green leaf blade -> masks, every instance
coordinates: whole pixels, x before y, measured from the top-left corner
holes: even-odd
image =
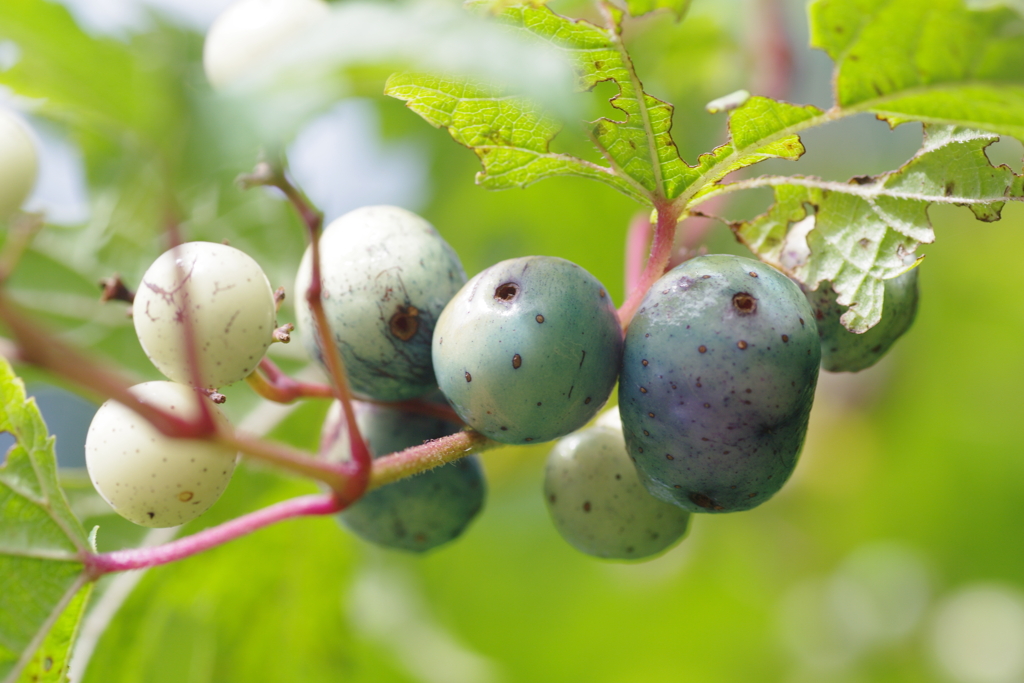
[[[88,583],[76,591],[69,603],[48,633],[45,639],[21,673],[18,683],[64,683],[67,679],[66,675],[72,652],[72,648],[88,601],[94,587],[94,583]]]
[[[550,142],[561,129],[559,123],[544,114],[526,99],[506,96],[494,87],[460,78],[411,73],[396,73],[388,79],[384,93],[406,102],[407,106],[433,125],[447,129],[455,141],[473,150],[481,160],[484,169],[477,175],[477,182],[490,189],[521,188],[547,177],[559,175],[574,175],[592,178],[607,183],[632,196],[638,196],[638,190],[623,179],[614,175],[610,169],[567,155],[550,152]]]
[[[600,118],[592,127],[589,135],[609,165],[603,166],[571,156],[550,153],[550,144],[563,126],[525,98],[510,97],[500,86],[472,84],[466,79],[437,76],[395,74],[388,82],[385,93],[400,99],[435,126],[447,128],[455,140],[473,149],[485,164],[477,182],[492,189],[520,187],[554,175],[578,175],[600,180],[644,203],[653,204],[659,198],[672,198],[680,193],[690,168],[682,161],[671,136],[672,106],[644,92],[618,34],[621,11],[609,9],[610,29],[560,16],[542,5],[525,4],[499,8],[496,19],[531,42],[545,44],[567,59],[572,69],[577,90],[588,91],[603,82],[615,82],[620,91],[610,102],[623,116],[615,118]]]
[[[696,166],[687,168],[680,184],[683,190],[697,184],[700,189],[693,194],[695,198],[714,190],[713,185],[732,172],[772,158],[795,160],[802,156],[805,150],[800,138],[793,131],[798,130],[824,115],[823,111],[811,105],[802,106],[774,100],[764,97],[757,96],[748,98],[729,115],[730,141],[709,153],[701,155]]]
[[[58,634],[74,628],[81,613],[66,612],[69,605],[80,605],[76,597],[85,584],[84,567],[78,554],[87,548],[84,529],[71,511],[58,479],[54,445],[33,399],[26,398],[23,384],[6,361],[0,358],[0,429],[14,436],[17,443],[8,453],[6,462],[0,468],[0,575],[2,582],[0,593],[0,680],[8,681],[25,672],[42,645],[48,642],[53,654],[42,655],[36,671],[40,681],[61,679],[66,653],[60,656],[62,637]]]
[[[839,107],[871,110],[894,125],[910,120],[966,126],[1024,138],[1024,49],[1024,18],[1007,8],[973,12],[958,0],[895,0],[887,3],[880,0],[815,0],[810,7],[812,45],[826,51],[836,63],[835,96]]]

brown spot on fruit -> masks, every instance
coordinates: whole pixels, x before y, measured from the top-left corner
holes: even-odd
[[[707,347],[703,345],[702,345],[698,347],[698,351],[703,354],[704,353],[707,351]]]
[[[186,502],[190,501],[193,497],[193,492],[189,491],[183,491],[178,494],[178,499],[182,502]]]
[[[748,346],[747,342],[742,340],[741,340],[737,342],[737,347],[742,350],[745,350]]]
[[[758,276],[757,272],[751,271],[750,270],[749,275],[752,277],[757,278]]]
[[[153,519],[155,516],[155,512],[151,511],[146,513],[150,519]]]
[[[521,367],[522,361],[520,354],[514,354],[512,361],[512,365],[515,370]]]
[[[648,393],[646,388],[644,387],[640,387],[640,392],[644,394]]]
[[[646,367],[647,366],[649,365],[649,362],[645,359],[642,360],[642,365]]]
[[[591,401],[592,400],[591,397],[587,397],[584,402],[585,404],[589,404]]]
[[[556,502],[556,495],[554,494],[550,494],[549,497],[549,501],[552,505],[553,504]]]
[[[495,290],[493,299],[508,302],[513,301],[519,293],[520,289],[518,284],[513,282],[507,282],[499,285]]]
[[[757,298],[746,292],[739,292],[732,297],[732,305],[739,315],[752,315],[757,313]]]
[[[702,493],[696,492],[690,494],[689,499],[696,505],[705,509],[720,511],[725,509],[716,503],[709,497]]]
[[[674,456],[673,456],[670,454],[666,454],[666,459],[670,460],[674,460]]]
[[[418,317],[419,313],[418,309],[413,306],[399,306],[397,311],[391,318],[389,322],[389,329],[392,335],[402,341],[408,341],[417,333],[419,325]]]
[[[649,412],[648,415],[650,418],[654,418],[655,416],[656,415],[652,412]]]
[[[535,319],[537,323],[543,323],[545,320],[544,316],[540,314],[538,314]]]
[[[587,512],[591,511],[591,503],[588,501],[586,501],[583,506],[584,511]]]
[[[465,373],[465,378],[467,382],[467,383],[472,381],[472,377],[470,373],[467,370]]]
[[[789,336],[784,334],[784,335],[781,336],[781,338],[784,343],[788,343],[789,339]]]

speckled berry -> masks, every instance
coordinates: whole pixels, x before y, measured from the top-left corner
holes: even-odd
[[[467,456],[456,461],[370,491],[338,516],[342,524],[362,539],[374,544],[414,552],[427,552],[460,536],[483,507],[487,485],[477,456]],[[456,425],[437,418],[369,404],[356,404],[357,424],[374,458],[405,449],[459,431]],[[328,458],[346,460],[351,458],[346,430],[340,425],[341,415],[340,403],[335,402],[324,424],[324,435],[332,444],[328,451]]]
[[[208,31],[204,44],[203,63],[207,78],[214,87],[224,87],[260,72],[262,63],[297,39],[302,33],[331,16],[329,6],[320,0],[239,0],[227,8],[216,20]]]
[[[38,155],[34,141],[26,126],[13,114],[0,108],[0,221],[6,220],[22,205],[29,195],[35,183],[38,173]]]
[[[494,440],[516,444],[535,443],[555,439],[583,426],[604,404],[613,387],[622,350],[622,333],[614,306],[601,283],[580,266],[560,258],[537,256],[505,260],[478,274],[461,289],[441,314],[434,336],[433,355],[438,384],[450,403],[466,423]]]
[[[576,432],[559,440],[549,455],[545,472],[544,495],[554,526],[563,538],[581,552],[603,558],[629,560],[649,558],[669,548],[684,536],[688,528],[690,513],[675,505],[658,500],[647,491],[627,453],[621,428],[596,425]]]
[[[353,391],[379,400],[396,401],[421,396],[436,388],[431,357],[431,338],[439,314],[467,279],[457,256],[430,223],[413,213],[394,206],[368,206],[348,213],[328,225],[320,240],[323,305]],[[308,249],[299,268],[295,284],[298,327],[304,344],[314,358],[323,364],[323,356],[316,344],[312,313],[304,297],[312,278],[312,254]]]
[[[86,466],[95,488],[119,515],[137,524],[148,527],[170,527],[188,522],[199,516],[214,504],[227,486],[235,468],[237,453],[208,441],[170,438],[162,434],[135,412],[110,399],[96,412],[87,434],[85,446]],[[199,408],[198,397],[193,388],[172,382],[154,381],[133,386],[131,392],[141,401],[187,418],[196,417]],[[217,424],[228,426],[227,419],[208,399],[204,398]]]
[[[214,390],[243,379],[256,368],[272,341],[276,322],[276,305],[272,288],[260,266],[245,253],[227,245],[204,242],[189,242],[163,253],[144,274],[133,304],[133,320],[140,343],[154,365],[169,379],[184,384],[192,384],[186,341],[186,316],[190,320],[197,354],[200,386]]]
[[[695,512],[729,512],[753,508],[773,496],[793,471],[804,440],[820,363],[820,347],[812,309],[798,286],[773,268],[753,260],[725,254],[697,257],[672,270],[652,286],[630,326],[626,339],[619,390],[619,405],[628,450],[652,494]]]
[[[917,267],[900,276],[884,281],[884,295],[882,317],[878,323],[863,334],[856,334],[843,327],[840,319],[847,309],[836,302],[837,296],[828,281],[820,283],[818,289],[806,295],[814,311],[821,343],[822,359],[822,369],[833,372],[857,372],[875,364],[911,326],[916,315],[918,302]]]

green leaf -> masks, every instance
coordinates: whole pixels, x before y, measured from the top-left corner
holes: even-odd
[[[542,113],[537,106],[523,98],[509,97],[496,88],[462,79],[421,74],[399,73],[388,78],[385,93],[406,101],[408,106],[434,126],[447,128],[456,141],[474,150],[485,168],[477,174],[477,182],[490,189],[505,189],[526,186],[543,178],[558,175],[577,175],[603,181],[644,202],[644,195],[610,169],[569,155],[553,153],[549,150],[550,142],[561,129],[560,124]]]
[[[967,126],[1024,138],[1024,17],[1006,8],[970,12],[960,0],[815,0],[810,7],[812,45],[825,50],[836,63],[835,98],[839,107],[854,107],[873,112],[893,125],[911,120]]]
[[[692,0],[627,0],[627,10],[631,16],[636,17],[659,10],[666,9],[673,13],[677,21],[681,20],[686,14],[691,4]]]
[[[43,643],[23,670],[18,683],[43,683],[52,681],[62,683],[66,681],[66,673],[77,632],[94,585],[90,582],[80,589],[71,600],[47,635]]]
[[[44,668],[46,656],[61,664],[40,680],[59,680],[68,644],[65,635],[74,630],[85,598],[81,590],[86,582],[78,554],[87,548],[85,531],[72,513],[58,481],[54,445],[33,399],[26,399],[24,386],[6,361],[0,358],[0,429],[17,439],[0,471],[0,575],[3,579],[3,589],[0,593],[0,676],[4,681],[13,680],[37,656],[40,646],[46,648],[38,665]]]
[[[499,9],[498,20],[550,45],[567,58],[574,69],[577,89],[588,92],[601,82],[613,81],[620,89],[610,104],[621,112],[621,118],[599,118],[593,125],[590,136],[609,166],[600,166],[574,157],[549,153],[549,145],[561,126],[522,98],[511,97],[501,88],[477,85],[465,79],[408,74],[400,74],[390,79],[385,93],[407,101],[410,107],[435,126],[446,127],[456,140],[473,148],[484,163],[484,171],[478,175],[478,182],[492,188],[523,186],[554,175],[580,175],[601,180],[648,204],[659,198],[672,198],[680,192],[690,168],[682,161],[671,136],[672,106],[645,93],[620,38],[621,11],[608,7],[609,28],[602,28],[582,20],[570,20],[542,6],[516,5]]]
[[[11,69],[0,74],[0,84],[7,85],[21,95],[40,99],[41,112],[53,117],[81,124],[112,137],[124,136],[126,132],[145,138],[149,142],[172,150],[174,142],[166,133],[174,127],[172,117],[177,108],[162,80],[136,58],[130,46],[112,39],[93,38],[78,27],[67,10],[59,4],[37,0],[5,0],[0,5],[0,39],[10,40],[19,47],[20,59]]]
[[[924,144],[919,153],[899,170],[871,178],[856,178],[847,183],[831,182],[813,178],[761,178],[748,182],[749,186],[767,185],[775,187],[775,203],[763,216],[733,226],[738,238],[766,262],[780,268],[813,290],[821,280],[832,280],[840,304],[850,307],[842,323],[855,332],[866,331],[880,319],[883,305],[883,281],[903,273],[914,263],[917,247],[935,240],[927,212],[929,205],[939,203],[969,206],[980,220],[996,220],[1006,200],[1024,200],[1024,179],[1005,166],[992,167],[984,150],[999,138],[991,134],[956,127],[926,127]]]
[[[824,114],[821,110],[811,105],[800,106],[758,96],[748,98],[730,114],[729,123],[730,140],[710,153],[701,155],[696,167],[688,168],[682,187],[687,188],[697,184],[696,196],[712,190],[711,185],[732,172],[771,158],[795,160],[802,156],[805,150],[798,136],[790,131],[806,127],[809,121]]]

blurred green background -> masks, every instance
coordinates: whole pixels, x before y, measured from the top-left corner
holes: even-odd
[[[541,473],[548,446],[502,449],[483,456],[491,491],[487,507],[463,538],[422,558],[376,549],[348,535],[333,519],[293,520],[175,565],[104,580],[83,626],[71,680],[94,682],[200,682],[647,683],[651,681],[905,682],[1010,683],[1024,681],[1024,457],[1020,389],[1024,384],[1024,309],[1020,302],[1020,254],[1024,252],[1024,207],[1013,205],[996,224],[977,223],[965,208],[932,209],[938,241],[923,248],[921,307],[914,327],[881,364],[856,376],[822,374],[803,457],[792,479],[777,497],[750,513],[695,518],[689,538],[660,558],[641,564],[608,563],[580,555],[554,533],[541,496]],[[273,192],[237,190],[232,181],[256,162],[259,144],[238,104],[212,95],[201,69],[202,33],[225,2],[64,2],[5,0],[0,7],[0,83],[9,85],[0,101],[23,110],[44,148],[43,174],[29,208],[47,210],[49,219],[10,284],[18,301],[78,343],[143,379],[157,379],[120,304],[98,305],[96,279],[119,271],[131,285],[166,246],[162,233],[168,210],[175,212],[188,239],[229,240],[258,259],[274,285],[290,287],[304,244],[299,222]],[[363,204],[392,203],[419,211],[456,247],[470,276],[498,260],[530,254],[560,255],[587,268],[622,302],[625,228],[640,207],[607,187],[573,178],[551,179],[521,191],[487,192],[473,185],[476,157],[381,92],[388,69],[363,65],[347,72],[347,97],[308,113],[301,126],[282,133],[293,175],[331,218]],[[763,95],[765,16],[780,18],[794,62],[771,94],[794,102],[830,105],[830,62],[809,48],[803,3],[697,0],[684,24],[660,15],[630,22],[625,34],[647,91],[676,105],[674,134],[686,161],[724,141],[724,117],[705,114],[704,103],[742,87]],[[800,162],[761,164],[754,172],[815,174],[838,180],[896,168],[913,154],[922,139],[919,124],[889,127],[866,116],[804,135],[808,153]],[[22,367],[58,440],[70,497],[87,528],[98,523],[101,551],[169,539],[174,531],[143,532],[113,515],[80,473],[81,439],[95,404],[57,390],[59,380]],[[313,401],[293,409],[261,404],[244,385],[230,388],[226,409],[237,423],[299,446],[315,449],[326,402]],[[186,533],[316,487],[256,466],[241,467],[223,499]],[[763,210],[767,194],[738,197],[720,210],[734,218]],[[1005,139],[990,150],[993,160],[1021,170],[1021,143]],[[608,90],[576,96],[583,117],[606,115]],[[274,347],[275,360],[292,372],[304,371],[301,344]],[[710,251],[744,252],[720,225],[701,240]],[[557,10],[587,16],[585,4],[557,2]]]

